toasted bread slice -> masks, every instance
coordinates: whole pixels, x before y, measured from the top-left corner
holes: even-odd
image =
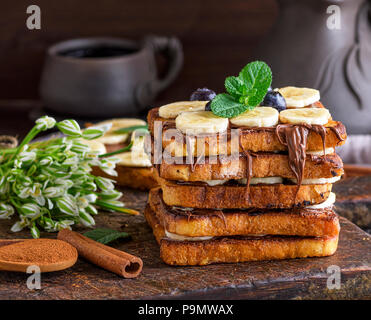
[[[257,237],[219,237],[204,241],[177,241],[166,238],[164,227],[160,224],[151,208],[148,205],[144,213],[147,221],[153,230],[156,239],[160,246],[160,254],[163,261],[170,265],[206,265],[214,263],[231,263],[251,261],[272,260],[313,257],[328,256],[334,254],[337,248],[338,236],[326,237],[269,236]]]
[[[99,176],[105,177],[116,181],[117,185],[142,190],[148,190],[158,185],[156,179],[154,175],[154,171],[155,171],[153,167],[134,167],[117,164],[116,169],[118,176],[111,176],[107,174],[97,167],[93,167],[93,174]],[[106,152],[113,152],[123,148],[127,146],[126,142],[125,143],[106,145],[105,144]]]
[[[111,176],[107,174],[97,167],[93,167],[93,174],[95,175],[104,177],[115,180],[119,186],[123,186],[141,190],[148,190],[158,185],[153,173],[155,168],[151,167],[129,167],[118,165],[117,164],[116,169],[118,176]]]
[[[242,208],[256,208],[260,209],[269,208],[289,208],[305,206],[322,203],[328,198],[332,188],[332,184],[301,185],[299,189],[297,185],[282,184],[262,185],[264,184],[250,185],[248,191],[246,186],[228,182],[222,185],[210,186],[203,182],[184,183],[167,180],[157,177],[157,181],[163,192],[163,199],[166,204],[170,206],[175,206],[210,209],[219,208],[225,209]]]
[[[336,213],[331,208],[321,209],[296,209],[276,210],[272,209],[260,210],[219,210],[197,209],[190,211],[186,211],[173,207],[167,206],[162,199],[162,193],[160,188],[154,188],[150,190],[148,203],[151,209],[155,212],[158,219],[167,231],[178,235],[190,237],[250,235],[258,234],[277,235],[318,236],[333,236],[338,235],[340,228],[338,217]]]
[[[247,177],[247,162],[246,157],[239,155],[232,157],[219,157],[213,161],[206,157],[202,163],[192,165],[183,160],[183,164],[174,163],[170,164],[163,160],[159,167],[159,173],[160,177],[170,180],[193,181],[198,181],[228,179],[238,179]],[[269,177],[276,176],[284,178],[296,178],[289,164],[288,155],[284,154],[266,153],[256,153],[252,159],[252,177]],[[335,154],[323,156],[307,156],[304,171],[304,179],[332,178],[343,174],[343,164],[341,158]],[[194,163],[197,163],[195,158]]]
[[[198,156],[203,155],[207,156],[211,155],[228,154],[232,154],[233,145],[230,138],[230,129],[225,133],[214,136],[207,136],[197,137],[198,141],[191,145],[187,153],[187,146],[183,135],[179,130],[175,129],[175,120],[161,118],[158,113],[158,108],[154,108],[149,111],[147,118],[150,132],[154,135],[154,125],[155,121],[161,121],[164,125],[162,133],[162,147],[168,151],[173,156],[187,156],[188,152],[192,152],[193,155]],[[274,126],[271,128],[240,128],[240,141],[239,152],[243,152],[243,149],[254,152],[265,152],[286,151],[287,147],[280,142],[276,134]],[[347,136],[345,126],[340,122],[330,120],[325,126],[326,130],[325,148],[333,148],[344,144]],[[308,136],[307,147],[307,151],[321,151],[323,148],[323,142],[320,134],[314,131],[310,130]],[[228,144],[220,143],[224,137]],[[198,150],[198,146],[201,146],[201,150]],[[168,130],[168,134],[163,133]],[[180,140],[175,138],[180,136]]]

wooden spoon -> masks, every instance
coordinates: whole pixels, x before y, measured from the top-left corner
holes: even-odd
[[[78,256],[77,250],[72,246],[66,242],[61,240],[57,240],[53,239],[52,241],[59,241],[63,242],[65,246],[69,246],[71,250],[71,255],[61,260],[50,263],[42,263],[35,261],[24,262],[12,261],[4,260],[0,258],[0,270],[7,271],[26,272],[28,267],[32,265],[37,265],[40,269],[41,272],[48,272],[59,271],[68,268],[72,266],[76,263]],[[0,249],[5,246],[12,245],[26,241],[30,241],[30,239],[0,239]],[[52,246],[50,249],[50,254],[53,254],[53,250],[55,250]]]

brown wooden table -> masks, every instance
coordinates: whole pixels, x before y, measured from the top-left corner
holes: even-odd
[[[129,232],[132,236],[132,240],[115,242],[113,246],[139,256],[143,259],[144,267],[140,276],[135,279],[125,279],[97,267],[81,259],[71,268],[63,271],[41,275],[41,290],[30,291],[26,286],[27,274],[4,272],[0,272],[0,299],[138,299],[142,298],[155,299],[183,299],[187,298],[228,299],[280,299],[285,298],[294,299],[343,298],[371,298],[371,237],[346,219],[341,219],[342,228],[338,250],[334,256],[322,258],[317,258],[213,265],[200,267],[169,267],[160,260],[158,246],[142,215],[138,216],[131,216],[115,213],[102,213],[96,218],[98,227],[106,227]],[[148,193],[124,189],[124,200],[128,206],[143,211]],[[326,271],[331,264],[341,267],[341,290],[328,290],[326,286],[328,275]],[[0,238],[30,237],[27,231],[14,234],[9,231],[14,220],[2,220],[0,224]],[[41,236],[55,237],[55,234],[45,234]],[[78,232],[86,229],[77,228]]]

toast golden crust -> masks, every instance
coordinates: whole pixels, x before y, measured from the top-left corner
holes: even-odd
[[[114,177],[104,173],[101,169],[97,167],[93,167],[93,171],[92,171],[94,175],[100,176],[115,180],[119,186],[123,186],[141,190],[148,190],[157,186],[158,184],[154,176],[154,167],[129,167],[118,165],[117,164],[116,169],[118,176]]]
[[[229,238],[223,237],[205,241],[176,241],[165,238],[164,229],[155,216],[153,211],[150,209],[145,211],[145,217],[152,229],[156,239],[160,246],[160,254],[163,261],[170,265],[206,265],[214,263],[231,263],[251,261],[272,260],[313,257],[328,256],[334,254],[337,248],[338,236],[328,237],[287,237],[283,236],[269,237],[239,237]]]
[[[227,211],[201,210],[188,213],[175,210],[165,204],[162,200],[162,193],[159,187],[150,190],[148,203],[151,210],[155,212],[156,216],[167,231],[180,235],[190,237],[247,235],[256,234],[306,236],[334,236],[339,234],[340,227],[338,217],[332,209],[320,210],[299,209],[295,210],[265,210],[260,212],[256,210],[250,212],[241,210]]]
[[[267,185],[251,185],[249,188],[249,193],[246,197],[246,186],[235,184],[227,184],[215,186],[209,186],[203,183],[183,184],[163,179],[158,177],[157,180],[163,192],[163,199],[166,204],[170,206],[175,206],[210,209],[217,208],[227,209],[242,208],[256,208],[260,209],[269,208],[289,208],[305,206],[324,202],[328,197],[332,188],[332,184],[305,185],[301,185],[297,193],[298,185],[292,185],[277,184]]]
[[[274,128],[241,128],[240,135],[240,143],[239,152],[243,152],[242,146],[246,150],[254,152],[263,152],[286,151],[288,147],[280,143]],[[158,114],[158,108],[154,108],[149,111],[147,118],[150,132],[154,135],[154,121],[162,121],[165,125],[163,129],[164,131],[167,125],[173,128],[168,130],[169,136],[162,135],[162,147],[172,154],[172,156],[187,156],[187,147],[183,138],[181,143],[176,142],[175,136],[184,137],[182,133],[174,127],[175,119],[167,119],[161,118]],[[231,149],[231,140],[227,138],[227,144],[225,148],[224,143],[218,143],[221,139],[222,135],[217,135],[215,139],[207,136],[197,139],[203,142],[200,144],[204,150],[197,150],[197,141],[191,149],[192,153],[197,156],[204,154],[205,156],[223,154],[232,154]],[[345,126],[340,122],[334,121],[330,121],[325,125],[326,131],[326,139],[325,144],[326,148],[339,146],[344,144],[347,136]],[[323,148],[323,143],[320,134],[311,130],[308,135],[307,151],[321,151]]]
[[[192,181],[196,181],[228,179],[235,179],[246,178],[247,174],[247,161],[245,156],[239,156],[223,162],[221,156],[211,164],[207,157],[205,163],[192,165],[188,164],[169,164],[164,161],[159,165],[159,173],[160,177],[170,180]],[[253,156],[252,161],[252,177],[269,177],[276,176],[284,178],[296,178],[289,165],[288,156],[284,154],[258,153]],[[331,178],[335,176],[341,176],[343,173],[343,164],[341,158],[335,154],[323,156],[307,156],[304,171],[304,179]]]

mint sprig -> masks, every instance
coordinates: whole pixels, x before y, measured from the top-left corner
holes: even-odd
[[[225,118],[232,118],[248,110],[251,110],[261,103],[265,96],[272,81],[272,73],[270,67],[265,63],[261,61],[255,61],[246,65],[239,73],[238,77],[232,76],[226,78],[225,82],[225,86],[227,93],[219,94],[211,101],[211,110],[216,115]]]

